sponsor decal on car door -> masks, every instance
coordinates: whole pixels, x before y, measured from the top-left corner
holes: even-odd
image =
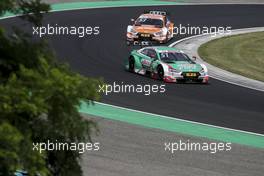
[[[151,60],[147,58],[143,58],[141,61],[143,68],[148,69],[150,68],[151,64]]]

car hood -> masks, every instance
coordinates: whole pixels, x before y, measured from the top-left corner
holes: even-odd
[[[158,28],[154,26],[146,25],[142,25],[140,26],[134,26],[134,30],[140,33],[154,33],[162,31],[161,30],[161,28]]]
[[[200,64],[186,62],[182,62],[178,61],[180,62],[168,63],[166,63],[175,69],[179,70],[183,72],[200,72],[202,68]]]

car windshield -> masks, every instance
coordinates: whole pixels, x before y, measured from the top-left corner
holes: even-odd
[[[168,63],[178,61],[186,61],[192,63],[194,62],[186,55],[187,54],[177,52],[169,51],[165,51],[167,52],[163,52],[159,53],[160,57],[160,59],[164,62]]]
[[[153,25],[157,27],[162,28],[163,26],[163,21],[159,19],[145,18],[138,18],[135,23],[136,26],[147,25]]]

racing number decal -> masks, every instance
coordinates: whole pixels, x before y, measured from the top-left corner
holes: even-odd
[[[167,57],[168,59],[169,55],[168,52],[164,52],[160,53],[161,58],[166,58]]]
[[[133,45],[145,46],[149,46],[150,44],[150,42],[148,41],[144,41],[138,42],[140,41],[135,41],[134,40]]]

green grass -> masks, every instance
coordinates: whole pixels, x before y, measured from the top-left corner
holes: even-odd
[[[235,73],[257,80],[264,81],[264,32],[256,32],[254,33],[244,34],[232,36],[216,39],[204,44],[200,47],[198,51],[201,58],[207,62],[213,65],[218,67],[229,71]]]

